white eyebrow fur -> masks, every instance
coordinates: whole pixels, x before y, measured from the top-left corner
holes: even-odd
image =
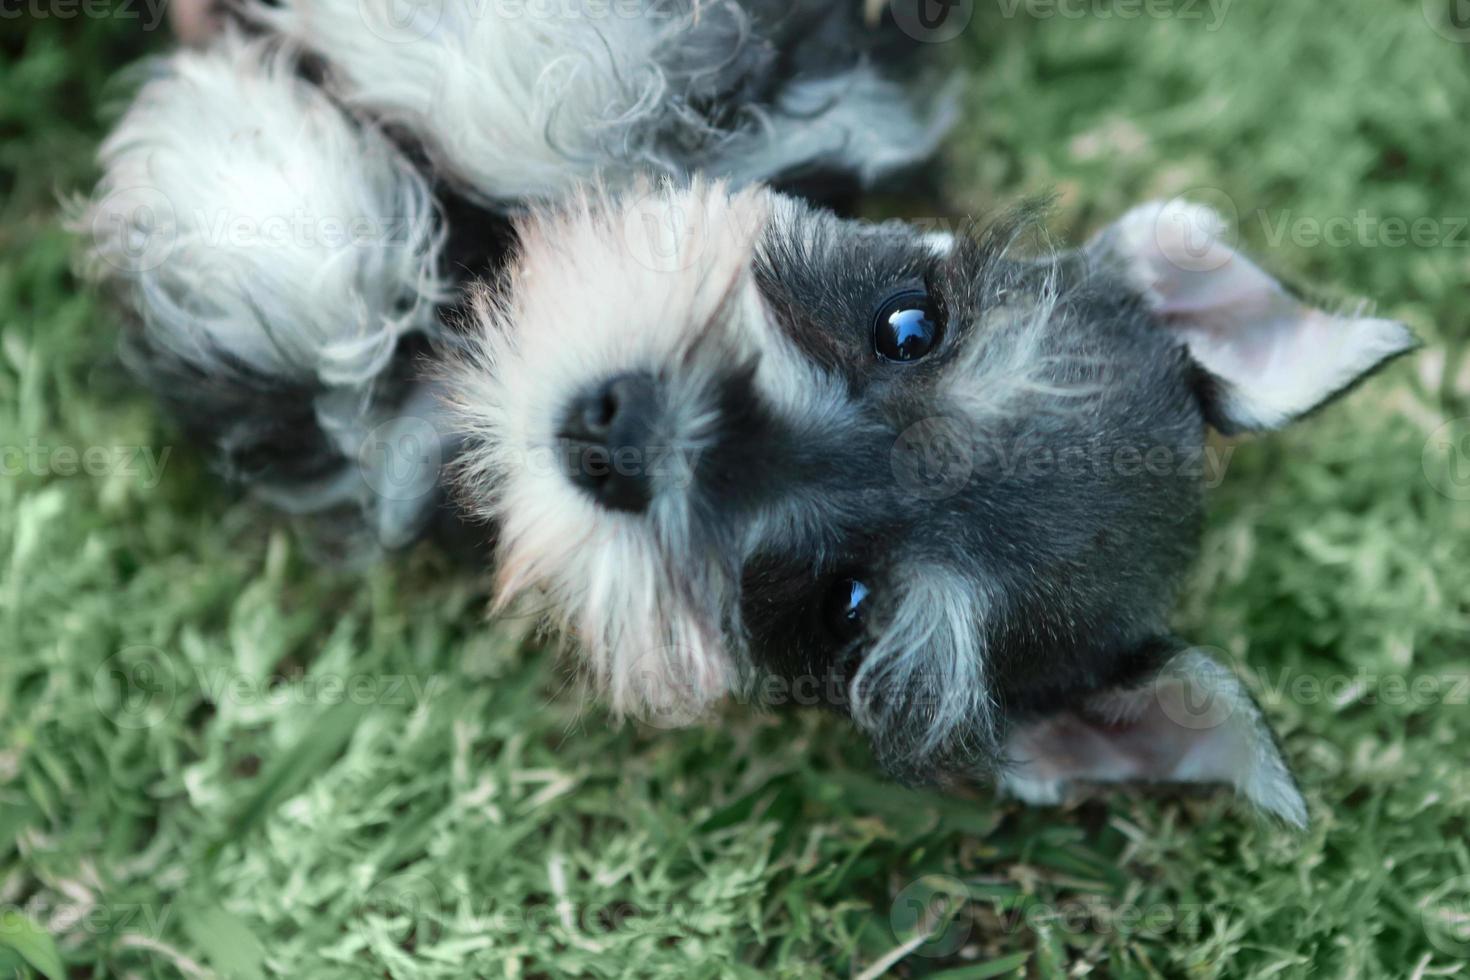
[[[877,739],[879,750],[901,760],[922,758],[936,752],[966,752],[996,739],[995,710],[985,678],[984,622],[989,603],[976,582],[961,574],[951,574],[943,566],[929,564],[905,570],[903,595],[889,613],[889,618],[871,644],[851,685],[854,721]]]

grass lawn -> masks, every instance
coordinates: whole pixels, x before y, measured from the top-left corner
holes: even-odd
[[[730,712],[717,724],[678,734],[614,725],[567,689],[568,666],[483,615],[486,587],[428,549],[366,572],[323,570],[280,521],[221,486],[117,366],[114,316],[74,280],[59,198],[91,186],[95,144],[120,96],[117,71],[165,39],[144,33],[147,7],[113,2],[106,18],[63,17],[59,1],[13,8],[0,21],[0,876],[0,976],[201,977],[879,976],[1396,977],[1470,975],[1470,440],[1447,421],[1470,414],[1470,128],[1470,46],[1418,0],[1194,2],[978,0],[970,28],[935,51],[973,69],[967,120],[945,155],[951,200],[978,213],[1054,188],[1056,237],[1074,240],[1144,199],[1190,192],[1235,211],[1244,244],[1275,271],[1340,299],[1366,296],[1419,331],[1428,347],[1290,433],[1240,444],[1213,502],[1205,555],[1179,613],[1179,631],[1234,658],[1278,728],[1313,812],[1301,835],[1272,826],[1220,793],[1111,792],[1048,811],[1020,808],[979,787],[958,798],[899,790],[879,781],[851,731],[833,718]]]

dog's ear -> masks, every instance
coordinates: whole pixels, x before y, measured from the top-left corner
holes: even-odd
[[[1018,726],[1007,737],[1000,784],[1015,796],[1035,804],[1058,803],[1073,782],[1180,782],[1229,784],[1261,808],[1298,827],[1306,826],[1307,812],[1300,790],[1260,709],[1239,679],[1227,668],[1198,649],[1184,649],[1168,658],[1158,672],[1134,684],[1099,692],[1078,708]],[[1167,649],[1183,647],[1172,641]]]
[[[1335,315],[1304,303],[1226,242],[1227,225],[1219,214],[1207,207],[1177,200],[1142,205],[1102,232],[1087,249],[1091,261],[1120,272],[1147,298],[1162,321],[1177,333],[1203,372],[1199,390],[1208,423],[1226,434],[1277,428],[1321,405],[1391,359],[1418,345],[1412,333],[1400,323],[1354,315]]]

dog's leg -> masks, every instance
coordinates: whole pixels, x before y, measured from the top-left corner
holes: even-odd
[[[739,184],[826,176],[854,178],[861,186],[929,157],[955,116],[953,99],[896,83],[870,55],[872,40],[855,3],[676,2],[644,5],[632,12],[601,2],[570,0],[557,4],[508,4],[471,0],[408,4],[387,0],[285,0],[277,7],[250,0],[245,16],[293,40],[325,61],[329,83],[344,101],[420,141],[438,169],[467,193],[510,209],[529,199],[556,201],[577,184],[596,177],[620,187],[642,172],[682,177],[698,171]],[[810,31],[791,30],[791,21],[814,21]]]
[[[445,294],[439,276],[440,224],[427,184],[383,135],[351,119],[316,88],[299,79],[292,55],[275,43],[245,39],[229,28],[207,51],[181,51],[162,61],[100,153],[104,178],[78,223],[89,242],[89,269],[137,315],[125,347],[134,366],[190,432],[214,445],[224,470],[292,511],[344,513],[364,519],[373,536],[387,545],[410,539],[428,515],[443,454],[431,425],[404,422],[433,412],[401,363],[406,345],[439,332],[437,305]],[[413,462],[390,457],[411,442]]]

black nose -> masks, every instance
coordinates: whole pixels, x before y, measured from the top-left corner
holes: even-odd
[[[656,380],[648,374],[632,373],[613,377],[572,400],[559,434],[566,444],[567,475],[572,482],[592,495],[601,505],[613,510],[638,513],[648,508],[652,494],[650,455],[654,450],[649,443],[659,419],[659,401]]]

